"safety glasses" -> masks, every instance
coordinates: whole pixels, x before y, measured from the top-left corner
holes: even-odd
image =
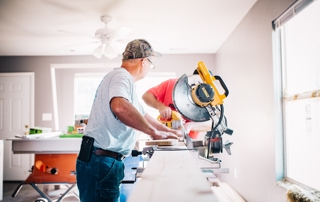
[[[147,59],[150,63],[150,69],[154,69],[155,67],[155,66],[152,61],[148,58]]]

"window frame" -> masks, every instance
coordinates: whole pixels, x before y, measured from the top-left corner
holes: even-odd
[[[276,136],[276,180],[285,180],[309,189],[313,189],[309,185],[301,183],[294,179],[288,177],[288,160],[287,145],[288,135],[286,130],[287,126],[287,116],[286,105],[290,101],[294,100],[298,100],[317,97],[319,100],[319,89],[314,89],[306,93],[301,93],[289,95],[287,93],[287,82],[286,75],[289,73],[287,72],[286,43],[285,36],[287,31],[285,25],[288,22],[296,15],[309,6],[315,1],[309,0],[301,0],[296,2],[292,5],[276,19],[272,22],[273,26],[273,43],[274,73],[274,78],[275,102],[276,106],[275,110],[276,114],[275,120]]]

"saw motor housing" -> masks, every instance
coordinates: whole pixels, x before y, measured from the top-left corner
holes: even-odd
[[[229,93],[228,89],[223,81],[220,76],[215,76],[211,75],[205,65],[201,60],[198,64],[197,69],[198,72],[203,82],[203,84],[199,84],[196,86],[200,85],[204,85],[207,87],[205,88],[202,87],[201,90],[202,90],[204,95],[208,97],[206,98],[213,98],[205,105],[206,107],[209,103],[212,106],[220,105],[223,104],[223,100],[227,97]],[[219,81],[224,91],[224,93],[220,94],[214,82],[215,80]],[[212,89],[213,93],[213,96],[211,97],[209,93]],[[194,97],[193,96],[194,101],[196,101]],[[198,104],[199,103],[195,103],[197,104],[200,106],[202,106]]]
[[[213,89],[210,85],[205,83],[200,83],[202,84],[198,84],[194,87],[193,88],[191,93],[192,97],[192,98],[196,104],[202,107],[204,107],[210,104],[214,99],[214,94],[215,94]]]

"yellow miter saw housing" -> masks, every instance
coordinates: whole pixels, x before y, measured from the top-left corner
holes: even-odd
[[[205,65],[201,60],[198,64],[197,70],[203,82],[204,83],[199,83],[192,87],[191,95],[193,100],[197,105],[201,107],[205,107],[209,105],[214,106],[218,105],[223,104],[223,99],[224,99],[228,96],[229,92],[221,77],[211,75]],[[220,94],[217,88],[214,83],[215,80],[218,80],[222,86],[225,91],[223,94]]]
[[[173,90],[173,99],[174,105],[178,112],[185,118],[195,122],[203,122],[212,119],[212,126],[211,131],[207,131],[205,143],[208,147],[207,159],[209,157],[209,153],[221,153],[224,147],[229,154],[231,154],[230,147],[233,143],[229,142],[223,145],[221,136],[225,133],[230,135],[234,132],[227,127],[227,121],[224,115],[224,109],[223,107],[224,99],[228,96],[229,92],[221,77],[211,75],[204,63],[201,60],[198,64],[197,69],[199,76],[193,75],[189,77],[185,74],[180,77],[176,83]],[[225,92],[220,93],[215,83],[216,80],[220,83],[221,89]],[[198,81],[192,81],[196,76]]]

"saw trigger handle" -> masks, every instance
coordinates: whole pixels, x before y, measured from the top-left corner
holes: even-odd
[[[171,119],[164,119],[159,115],[157,118],[157,120],[166,126],[173,129],[177,129],[182,126],[182,119],[181,115],[177,112],[175,111],[171,111]]]
[[[220,84],[224,90],[225,92],[224,93],[225,97],[227,97],[229,93],[228,89],[224,82],[220,76],[215,75],[214,78],[220,82]]]

